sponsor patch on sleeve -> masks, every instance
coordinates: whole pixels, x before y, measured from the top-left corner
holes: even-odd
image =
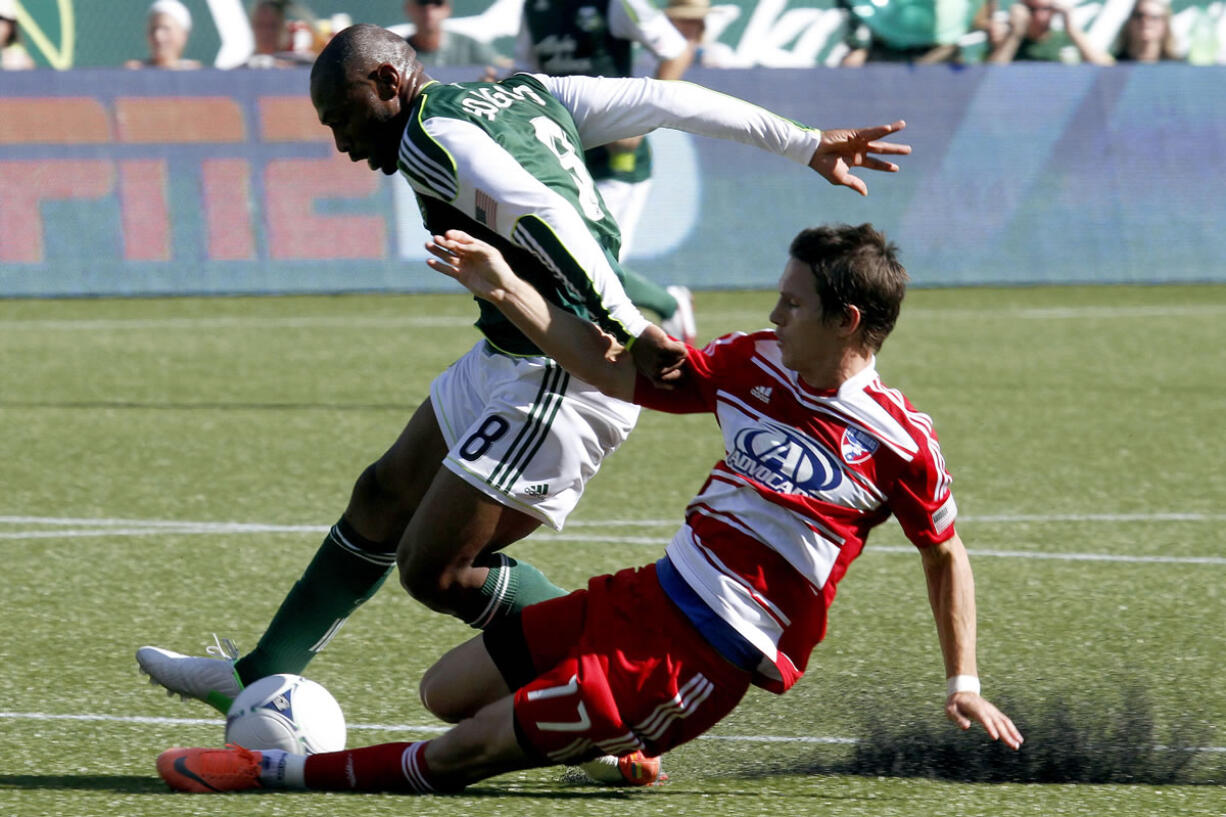
[[[933,512],[931,517],[935,532],[939,534],[942,533],[950,527],[956,519],[957,513],[957,507],[952,493],[943,504]]]

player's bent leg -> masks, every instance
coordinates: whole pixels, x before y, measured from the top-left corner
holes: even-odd
[[[455,792],[476,781],[507,772],[537,766],[543,763],[528,754],[516,740],[511,696],[507,696],[480,710],[474,717],[465,720],[438,738],[423,742],[383,744],[354,750],[306,756],[285,756],[276,758],[277,762],[260,781],[267,787],[305,788],[315,790],[420,793]]]
[[[541,764],[518,745],[515,738],[511,699],[508,697],[485,708],[437,739],[412,743],[387,743],[357,749],[303,756],[274,751],[258,752],[258,785],[264,788],[415,794],[456,792],[473,782],[499,774]],[[250,765],[239,749],[231,748],[223,755],[216,749],[210,759],[214,768]],[[211,791],[217,788],[183,786],[180,790]],[[173,750],[180,752],[203,752],[208,750]],[[164,774],[173,787],[175,783]]]
[[[329,532],[300,579],[291,589],[254,650],[239,660],[237,650],[208,649],[218,657],[196,657],[148,645],[136,651],[140,669],[171,693],[208,702],[224,714],[243,685],[273,673],[301,673],[315,654],[330,642],[353,611],[375,594],[390,572],[401,535],[447,450],[429,400],[419,407],[393,445],[357,479],[346,513]]]
[[[450,448],[401,542],[397,558],[403,587],[433,609],[450,612],[478,629],[535,602],[564,594],[536,569],[497,552],[544,523],[560,530],[602,460],[626,438],[637,420],[639,407],[606,397],[590,385],[574,379],[549,358],[508,356],[481,342],[431,383],[431,400]]]
[[[447,445],[441,432],[431,399],[427,398],[418,408],[392,446],[359,478],[344,515],[357,530],[370,539],[382,542],[391,542],[393,550],[431,484],[447,452]]]
[[[417,409],[393,445],[357,478],[346,512],[329,533],[306,570],[288,594],[255,649],[235,665],[244,684],[274,673],[302,673],[312,658],[330,642],[354,611],[375,594],[395,564],[395,550],[405,526],[420,502],[447,449],[428,399]]]
[[[419,694],[426,709],[440,719],[450,723],[457,723],[478,713],[482,708],[512,693],[486,647],[483,636],[477,636],[452,649],[427,670],[419,685]]]
[[[514,723],[514,698],[508,695],[480,710],[476,715],[461,722],[439,738],[429,741],[424,752],[424,758],[435,780],[446,786],[458,788],[486,778],[512,771],[546,765],[551,762],[526,750],[518,739]]]
[[[495,552],[524,537],[541,525],[537,519],[500,503],[446,469],[439,471],[402,539],[397,556],[402,586],[416,599],[432,609],[451,614],[475,626],[500,614],[504,615],[522,605],[564,593],[533,568]]]

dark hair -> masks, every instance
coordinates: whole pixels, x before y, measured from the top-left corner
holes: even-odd
[[[861,314],[861,331],[864,344],[874,351],[879,350],[894,326],[898,316],[909,276],[897,259],[897,247],[869,223],[854,227],[844,224],[805,229],[795,237],[789,249],[790,256],[809,266],[814,276],[816,289],[821,302],[823,319],[829,321],[839,319],[851,305],[857,307]]]

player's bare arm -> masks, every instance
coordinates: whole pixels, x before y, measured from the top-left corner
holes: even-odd
[[[823,130],[820,144],[809,162],[809,166],[832,184],[846,186],[863,195],[868,195],[866,183],[851,173],[851,168],[856,167],[885,172],[897,172],[899,168],[897,164],[874,155],[909,155],[912,147],[906,144],[880,141],[884,138],[905,128],[906,124],[902,119],[889,124],[868,128]]]
[[[965,547],[956,533],[947,541],[921,550],[930,601],[936,623],[947,679],[976,679],[978,675],[976,661],[976,611],[973,575]],[[945,715],[965,731],[974,723],[981,724],[989,736],[1016,750],[1023,743],[1023,737],[1010,718],[973,689],[950,689],[945,704]]]
[[[574,375],[596,387],[609,396],[629,401],[634,397],[635,365],[627,349],[592,323],[569,313],[546,301],[532,285],[515,275],[496,248],[460,230],[449,230],[445,236],[436,236],[425,246],[434,257],[426,260],[430,267],[457,280],[476,296],[493,304],[542,350]],[[651,326],[644,335],[657,327]]]

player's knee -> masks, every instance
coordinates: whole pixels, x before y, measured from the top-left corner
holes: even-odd
[[[411,549],[403,546],[397,552],[397,562],[401,586],[417,601],[437,612],[456,614],[454,601],[457,579],[457,571],[449,566],[443,566],[415,557]]]
[[[412,502],[409,487],[398,478],[394,472],[381,462],[368,465],[357,479],[353,493],[354,500],[370,506],[382,507],[400,513],[411,509]]]
[[[411,518],[415,507],[410,500],[382,477],[376,464],[370,464],[359,476],[355,482],[345,516],[359,521],[365,528],[382,532],[392,539],[399,537]]]
[[[440,576],[434,571],[423,570],[413,564],[411,560],[405,561],[398,558],[398,566],[400,583],[404,590],[415,600],[436,611],[445,612],[441,610],[439,604],[445,596],[445,586],[440,580]]]
[[[448,723],[457,723],[471,714],[466,707],[460,706],[452,692],[455,687],[453,680],[435,664],[424,675],[419,686],[419,695],[423,707],[441,720]]]

